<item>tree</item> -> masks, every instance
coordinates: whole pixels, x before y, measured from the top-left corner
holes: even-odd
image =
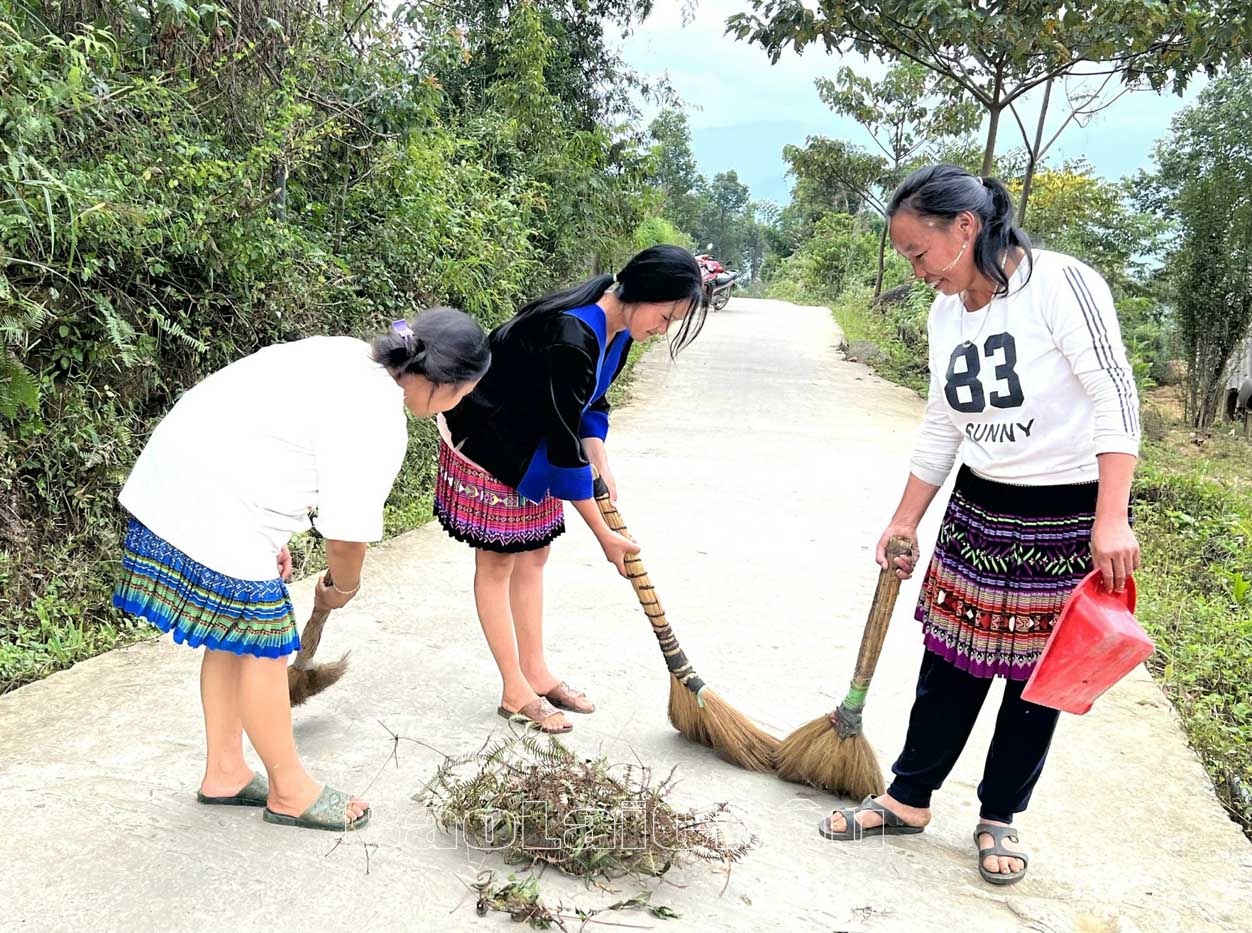
[[[1072,83],[1068,74],[1061,83],[1067,99],[1066,115],[1054,132],[1045,139],[1054,88],[1060,79],[1050,77],[1043,85],[1042,101],[1032,137],[1021,117],[1016,102],[1009,105],[1022,137],[1026,161],[1019,192],[1017,221],[1020,226],[1025,224],[1027,207],[1033,190],[1034,177],[1048,152],[1071,122],[1086,127],[1095,115],[1111,106],[1119,98],[1133,89],[1131,85],[1123,85],[1113,93],[1106,93],[1114,75],[1109,73],[1093,88],[1082,80]]]
[[[579,130],[615,125],[638,114],[634,94],[649,95],[667,92],[628,67],[605,33],[615,28],[624,33],[651,14],[654,0],[519,0],[507,4],[492,0],[405,0],[396,12],[399,19],[420,28],[426,37],[449,33],[461,38],[465,55],[452,58],[436,71],[443,95],[457,110],[473,112],[481,103],[482,96],[500,70],[501,62],[514,54],[508,41],[510,20],[520,15],[538,17],[540,30],[550,38],[543,78],[548,90],[558,101],[565,126]]]
[[[743,263],[743,248],[746,240],[744,227],[748,217],[746,209],[750,199],[749,188],[740,182],[736,170],[730,170],[716,175],[706,190],[701,242],[713,242],[713,255],[720,257],[725,264]]]
[[[1042,167],[1034,178],[1035,196],[1028,230],[1035,245],[1076,256],[1096,268],[1109,283],[1115,293],[1121,295],[1142,290],[1141,282],[1145,272],[1143,255],[1156,237],[1160,223],[1155,218],[1133,209],[1129,192],[1124,185],[1100,179],[1086,160],[1071,160],[1054,169]],[[1018,194],[1023,182],[1009,185]]]
[[[507,178],[526,178],[535,183],[520,201],[527,209],[531,240],[551,258],[544,268],[555,277],[556,269],[596,270],[613,261],[623,232],[634,229],[643,218],[640,210],[648,162],[643,134],[619,128],[637,115],[631,92],[647,90],[646,85],[611,48],[604,33],[614,24],[624,28],[650,10],[650,0],[589,0],[573,4],[555,0],[525,0],[505,5],[484,0],[450,0],[436,4],[416,3],[402,7],[402,15],[420,24],[422,34],[446,42],[449,35],[459,40],[450,54],[423,53],[439,89],[442,114],[476,150],[477,162]]]
[[[650,124],[649,135],[654,142],[651,148],[652,166],[650,172],[651,183],[660,191],[664,199],[663,214],[681,230],[691,233],[699,223],[699,191],[705,183],[692,152],[689,126],[686,114],[679,109],[663,109]]]
[[[1232,352],[1245,337],[1252,322],[1252,136],[1246,130],[1252,122],[1252,70],[1247,65],[1214,82],[1202,92],[1197,103],[1175,117],[1169,137],[1157,146],[1158,172],[1146,180],[1145,201],[1163,215],[1175,217],[1176,237],[1166,261],[1180,339],[1188,369],[1185,398],[1186,415],[1192,427],[1207,427],[1217,412]]]
[[[959,90],[921,65],[907,62],[893,66],[882,80],[871,80],[846,67],[840,69],[835,80],[820,79],[816,82],[820,97],[834,112],[852,117],[866,129],[885,159],[883,171],[873,186],[885,194],[902,181],[905,169],[944,138],[966,134],[977,128],[980,117],[979,107],[959,98]],[[887,224],[883,223],[878,249],[878,271],[873,294],[875,298],[881,293],[884,273]],[[866,199],[885,218],[885,200],[866,191]]]
[[[746,255],[745,256],[747,269],[754,280],[763,278],[769,254],[770,244],[768,232],[776,223],[779,210],[778,206],[772,202],[752,202],[748,208],[749,225],[747,231]]]
[[[1138,0],[1095,0],[1084,5],[1036,0],[975,6],[963,0],[931,0],[923,5],[910,0],[819,0],[750,0],[753,12],[733,15],[726,30],[763,47],[775,63],[789,44],[800,54],[809,45],[820,41],[827,52],[853,52],[894,61],[912,61],[963,90],[986,112],[988,126],[981,174],[990,175],[1002,113],[1032,91],[1064,76],[1095,77],[1115,74],[1126,84],[1160,89],[1168,85],[1180,93],[1198,69],[1213,74],[1220,66],[1240,61],[1250,52],[1247,37],[1250,21],[1249,5],[1228,0],[1177,0],[1149,3]]]
[[[806,237],[813,224],[825,214],[831,211],[856,215],[867,206],[876,182],[883,174],[885,167],[883,159],[846,142],[818,136],[809,136],[804,147],[784,146],[783,156],[789,167],[788,172],[795,180],[792,193],[792,205],[796,208],[802,227],[801,238]]]

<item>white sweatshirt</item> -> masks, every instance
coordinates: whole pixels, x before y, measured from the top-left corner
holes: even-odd
[[[276,556],[293,533],[310,529],[309,509],[317,508],[316,528],[328,538],[357,542],[379,541],[383,534],[384,505],[403,460],[408,440],[403,390],[383,367],[373,361],[369,344],[349,337],[314,337],[264,348],[221,369],[185,393],[155,429],[139,457],[119,497],[122,506],[157,535],[209,569],[243,580],[271,580],[277,577]]]
[[[1118,452],[1137,455],[1140,432],[1137,393],[1108,286],[1093,269],[1067,255],[1037,250],[1030,278],[1023,286],[1029,264],[1022,262],[1011,278],[1009,293],[978,312],[967,312],[959,296],[938,295],[931,308],[928,324],[931,381],[924,422],[914,448],[910,472],[928,484],[942,485],[959,453],[973,471],[989,480],[1020,485],[1066,484],[1098,480],[1097,453]]]

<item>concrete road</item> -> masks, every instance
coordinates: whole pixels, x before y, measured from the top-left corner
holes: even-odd
[[[298,742],[314,774],[369,797],[374,824],[336,848],[334,835],[264,825],[257,812],[200,807],[193,799],[202,761],[196,653],[162,639],[108,654],[0,699],[0,795],[7,813],[0,839],[0,928],[8,930],[512,930],[505,916],[478,918],[462,881],[500,861],[439,838],[412,796],[437,766],[440,755],[406,742],[392,764],[388,728],[452,754],[471,750],[499,728],[497,676],[479,631],[470,596],[471,553],[432,524],[371,551],[361,596],[331,621],[321,649],[325,658],[351,646],[353,667],[341,685],[296,712]],[[679,770],[681,799],[694,804],[729,801],[762,844],[728,875],[698,863],[655,885],[654,900],[682,914],[678,921],[624,913],[611,919],[661,930],[1182,932],[1252,930],[1252,847],[1224,814],[1167,701],[1142,670],[1118,686],[1087,717],[1064,717],[1045,776],[1019,825],[1033,858],[1029,879],[1010,889],[992,888],[977,876],[971,833],[978,809],[974,793],[990,733],[998,686],[956,771],[935,800],[935,822],[919,837],[855,845],[826,842],[814,830],[820,816],[841,800],[735,768],[672,732],[665,719],[667,678],[653,638],[628,585],[611,573],[586,529],[574,526],[555,548],[548,584],[548,625],[554,671],[588,690],[601,709],[577,721],[569,743],[581,752]],[[640,365],[633,400],[615,415],[609,443],[626,516],[675,627],[698,670],[728,700],[779,736],[834,706],[849,678],[876,575],[871,552],[905,479],[907,455],[922,410],[918,398],[839,358],[839,333],[824,309],[736,299],[674,366],[656,349]],[[902,741],[921,644],[911,610],[918,586],[905,584],[867,709],[867,733],[887,767]],[[606,893],[548,872],[541,883],[547,899],[593,908],[637,891],[627,882]],[[307,580],[293,588],[302,618],[311,603]],[[938,508],[922,534],[933,542]]]

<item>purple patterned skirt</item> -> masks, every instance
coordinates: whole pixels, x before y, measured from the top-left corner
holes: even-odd
[[[452,448],[441,438],[435,496],[434,513],[449,535],[476,548],[505,553],[536,550],[547,546],[565,530],[563,501],[549,495],[539,502],[531,501]]]
[[[1072,590],[1093,567],[1090,546],[1098,483],[1046,486],[1018,486],[989,481],[962,467],[940,529],[935,551],[923,582],[916,617],[923,625],[926,648],[976,677],[1002,676],[1014,680],[1028,679]]]

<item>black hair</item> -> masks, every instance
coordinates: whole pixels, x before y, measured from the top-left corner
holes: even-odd
[[[372,340],[373,358],[395,376],[410,374],[421,375],[436,385],[455,385],[480,379],[487,372],[491,359],[487,336],[477,322],[464,311],[440,306],[420,313],[408,323],[407,333],[393,330]]]
[[[1016,247],[1024,251],[1028,280],[1034,267],[1030,237],[1016,225],[1012,198],[1004,183],[993,177],[980,178],[953,164],[941,163],[916,170],[905,179],[891,196],[887,211],[888,220],[901,210],[918,216],[939,218],[950,224],[958,214],[969,211],[980,219],[981,226],[973,246],[973,256],[978,272],[996,284],[996,296],[1008,294],[1009,279],[1004,270],[1004,260],[1010,249]]]
[[[633,257],[616,275],[604,274],[570,288],[548,294],[525,305],[514,320],[537,315],[549,315],[593,304],[616,283],[616,296],[625,304],[646,303],[688,302],[689,308],[670,344],[671,356],[675,356],[696,338],[703,326],[707,311],[700,268],[693,255],[687,250],[677,246],[662,244],[647,248]]]

